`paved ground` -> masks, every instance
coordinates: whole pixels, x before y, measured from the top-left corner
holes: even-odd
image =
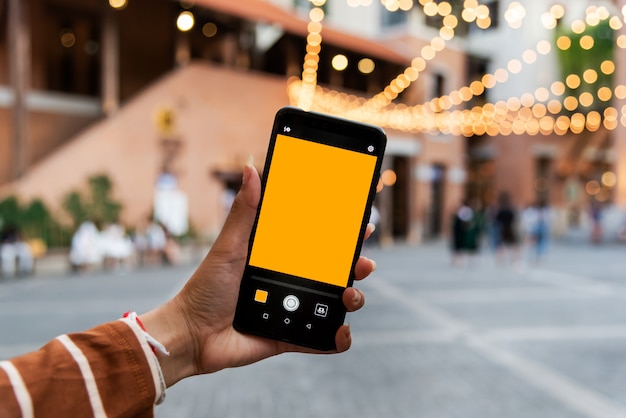
[[[359,287],[366,291],[367,305],[363,310],[348,317],[353,329],[354,347],[347,353],[336,356],[283,355],[248,367],[190,379],[170,388],[166,402],[157,409],[157,417],[317,417],[523,418],[626,417],[626,246],[590,247],[582,244],[553,246],[549,259],[540,265],[496,266],[490,256],[484,256],[468,268],[452,268],[444,244],[366,250],[378,262],[379,270]],[[59,333],[83,329],[99,322],[115,318],[130,308],[141,312],[164,300],[181,286],[192,268],[185,267],[120,274],[95,274],[85,277],[58,275],[0,282],[0,359],[33,349]]]

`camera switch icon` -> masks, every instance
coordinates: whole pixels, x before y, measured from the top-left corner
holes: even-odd
[[[324,304],[318,303],[316,305],[314,314],[319,317],[326,317],[328,312],[328,306]]]

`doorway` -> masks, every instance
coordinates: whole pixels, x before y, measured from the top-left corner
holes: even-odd
[[[406,240],[408,238],[410,226],[410,161],[408,157],[399,156],[393,158],[392,164],[392,168],[396,175],[396,182],[392,190],[391,204],[392,208],[391,231],[394,239]]]
[[[446,171],[445,166],[438,164],[434,164],[431,168],[431,202],[429,210],[429,225],[428,238],[436,238],[440,236],[442,232],[442,215],[444,211],[444,200]]]

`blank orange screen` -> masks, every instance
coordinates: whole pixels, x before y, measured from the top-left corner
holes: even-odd
[[[357,241],[376,163],[374,156],[282,135],[278,135],[276,141],[250,258],[250,265],[342,287],[347,286]]]

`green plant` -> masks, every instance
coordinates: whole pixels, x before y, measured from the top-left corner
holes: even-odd
[[[18,200],[16,196],[9,196],[0,202],[0,230],[9,225],[15,225],[19,227],[21,222],[21,208]]]
[[[65,227],[55,220],[46,206],[40,199],[34,199],[27,204],[21,204],[16,196],[9,196],[0,202],[0,231],[7,227],[13,226],[18,228],[25,239],[29,239],[38,238],[43,240],[48,247],[63,246],[67,245],[71,236],[71,232]]]
[[[601,64],[606,61],[614,61],[614,32],[608,20],[604,20],[595,26],[587,25],[585,31],[581,33],[576,33],[568,26],[560,23],[555,32],[555,40],[565,35],[570,41],[570,47],[562,49],[557,47],[557,54],[562,80],[567,80],[567,76],[574,75],[582,77],[586,70],[594,70],[597,75],[597,80],[593,82],[588,82],[583,79],[579,86],[573,88],[566,85],[566,95],[578,98],[583,93],[588,92],[596,96],[596,92],[603,87],[613,88],[613,74],[601,71]],[[601,111],[610,106],[610,102],[595,100],[593,105],[586,108],[584,112],[595,111]],[[581,39],[593,39],[592,48],[581,46]]]
[[[63,207],[72,219],[74,227],[78,227],[81,223],[87,220],[95,220],[103,222],[112,222],[117,221],[123,206],[120,202],[115,201],[112,196],[113,185],[109,177],[105,173],[88,177],[88,192],[82,194],[77,191],[71,191],[63,198]]]

